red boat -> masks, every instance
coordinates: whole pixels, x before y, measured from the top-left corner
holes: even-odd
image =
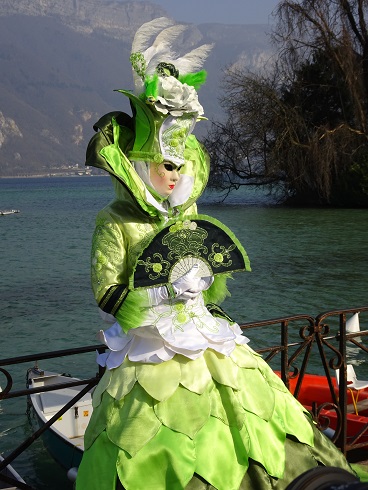
[[[347,427],[347,448],[349,451],[351,444],[359,444],[359,447],[368,450],[368,382],[360,382],[359,389],[355,388],[354,382],[349,381],[349,374],[347,381],[347,396],[346,411],[339,404],[339,388],[335,378],[331,377],[332,388],[336,398],[336,402],[334,402],[327,377],[325,376],[309,374],[304,374],[300,384],[298,393],[296,393],[299,376],[289,379],[289,388],[303,406],[313,413],[321,426],[322,430],[326,429],[326,434],[334,440],[337,438],[341,429],[341,418],[345,412]]]

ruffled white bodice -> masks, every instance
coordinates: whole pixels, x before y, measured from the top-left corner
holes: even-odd
[[[108,351],[97,356],[97,363],[111,370],[121,365],[127,356],[132,362],[159,363],[172,359],[175,354],[181,354],[190,359],[198,359],[206,349],[210,348],[226,356],[230,355],[237,344],[246,344],[250,340],[243,335],[238,323],[231,324],[224,319],[212,316],[205,306],[201,294],[194,299],[186,301],[175,300],[162,302],[160,305],[146,309],[145,319],[141,326],[124,333],[118,321],[105,331],[101,330],[98,334],[98,339],[108,347]]]

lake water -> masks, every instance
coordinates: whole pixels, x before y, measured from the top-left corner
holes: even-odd
[[[1,257],[0,300],[1,358],[5,358],[41,352],[96,344],[95,333],[102,327],[90,288],[89,269],[90,244],[96,213],[114,197],[109,177],[75,177],[77,178],[0,179],[0,209],[19,209],[20,213],[0,217],[0,245]],[[368,235],[368,209],[292,209],[269,205],[269,198],[249,190],[232,195],[224,204],[218,203],[218,195],[208,192],[200,199],[199,208],[201,213],[214,216],[232,229],[247,251],[251,261],[252,273],[235,274],[230,284],[231,297],[224,304],[225,310],[239,323],[304,313],[314,316],[323,311],[368,305],[367,291]],[[28,483],[40,490],[65,490],[71,488],[65,477],[65,472],[52,461],[39,440],[14,464]],[[3,401],[0,405],[0,453],[10,451],[32,433],[27,418],[25,399]],[[62,359],[41,367],[70,373],[76,376],[89,376],[95,372],[94,353],[79,359]],[[11,370],[18,388],[23,388],[26,366]],[[251,338],[255,345],[260,344],[263,339]],[[6,383],[0,376],[0,385]]]

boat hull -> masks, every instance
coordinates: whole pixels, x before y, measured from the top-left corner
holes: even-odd
[[[83,453],[83,448],[77,446],[70,441],[65,436],[61,435],[51,428],[45,431],[42,436],[42,440],[45,447],[54,460],[61,466],[67,470],[71,468],[78,467],[81,461]],[[44,427],[45,420],[36,415],[39,428]]]
[[[43,442],[50,455],[63,467],[67,470],[78,467],[81,461],[84,449],[84,433],[90,419],[92,412],[92,404],[91,393],[89,392],[68,410],[57,418],[53,425],[46,429],[42,436]],[[38,393],[31,394],[29,397],[38,425],[41,428],[81,391],[84,385],[64,388],[63,384],[73,381],[79,381],[78,379],[49,372],[37,371],[30,372],[28,379],[28,388],[34,388],[55,385],[60,386],[60,389]]]

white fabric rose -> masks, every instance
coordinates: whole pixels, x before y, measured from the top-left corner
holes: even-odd
[[[176,117],[183,115],[185,113],[196,113],[201,116],[204,112],[203,108],[199,102],[197,93],[194,87],[182,83],[173,76],[160,77],[159,95],[154,103],[156,110],[164,114],[170,114]]]

